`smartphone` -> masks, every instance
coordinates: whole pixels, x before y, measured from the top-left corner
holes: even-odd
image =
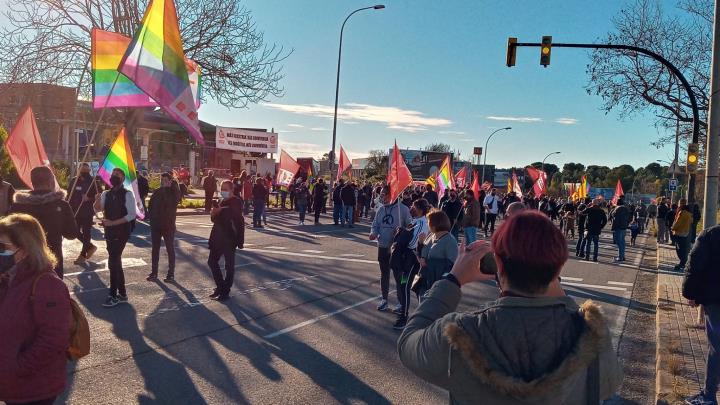
[[[497,264],[495,260],[494,254],[493,252],[489,252],[484,255],[482,259],[481,258],[480,269],[481,273],[486,274],[497,274]]]

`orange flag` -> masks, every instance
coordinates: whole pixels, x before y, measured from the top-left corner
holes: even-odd
[[[473,177],[474,179],[471,188],[473,192],[476,199],[479,198],[480,193],[480,189],[479,178],[477,170],[474,170],[473,174],[474,173]]]
[[[340,156],[338,169],[336,181],[339,181],[344,173],[352,168],[352,164],[342,146],[340,146]]]
[[[613,205],[616,205],[619,198],[623,197],[624,193],[620,179],[619,178],[615,189],[615,193],[611,201]]]
[[[40,136],[31,106],[27,106],[18,119],[5,143],[5,147],[17,171],[19,177],[28,187],[32,188],[30,173],[33,168],[43,166],[51,167]]]
[[[390,157],[390,165],[387,176],[387,180],[390,190],[390,201],[394,202],[402,192],[402,191],[413,183],[411,174],[405,163],[396,142],[393,151]]]

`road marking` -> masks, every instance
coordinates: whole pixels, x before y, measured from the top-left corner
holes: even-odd
[[[377,264],[377,261],[342,257],[322,256],[311,254],[297,253],[293,252],[281,251],[270,250],[251,248],[249,249],[242,249],[246,251],[262,253],[275,254],[290,256],[305,257],[310,258],[330,260],[337,260],[353,262],[362,263],[373,264]]]
[[[106,287],[102,287],[90,289],[81,289],[77,291],[70,292],[70,295],[74,295],[81,294],[98,291],[106,291],[108,290],[108,286],[104,286]],[[130,282],[132,283],[126,283],[126,286],[134,285],[140,283],[134,282]]]
[[[284,250],[288,249],[286,248],[288,247],[278,246],[266,246],[267,249]]]
[[[127,268],[147,266],[147,263],[143,259],[139,258],[122,258],[122,265],[123,269]],[[65,273],[64,276],[74,276],[79,275],[110,271],[107,267],[107,259],[96,263],[99,264],[105,264],[105,268],[90,269],[79,272],[69,273]]]
[[[324,251],[314,250],[302,250],[302,252],[306,253],[310,253],[317,254],[325,253]]]
[[[324,314],[314,318],[289,327],[283,329],[264,336],[265,339],[271,339],[288,333],[303,327],[309,325],[313,324],[325,319],[346,311],[365,304],[371,301],[376,300],[381,298],[381,296],[374,296],[360,302],[350,305],[329,313]]]
[[[621,282],[612,281],[608,281],[607,283],[613,285],[625,286],[629,287],[633,286],[633,283]]]
[[[345,254],[341,254],[338,256],[343,257],[364,257],[364,255],[360,254],[347,253]]]
[[[610,286],[599,285],[587,284],[570,282],[566,282],[562,281],[561,284],[569,286],[579,287],[583,287],[593,289],[602,289],[618,291],[626,291],[627,289],[625,288]]]
[[[561,274],[561,278],[564,282],[565,280],[570,281],[579,282],[583,281],[583,278],[578,278],[562,276]]]

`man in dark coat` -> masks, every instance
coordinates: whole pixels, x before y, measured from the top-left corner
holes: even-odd
[[[438,194],[433,189],[432,185],[428,184],[425,186],[426,190],[422,197],[422,198],[426,199],[431,206],[435,208],[437,208],[439,203],[438,198]]]
[[[236,248],[242,249],[244,245],[244,233],[243,200],[232,193],[233,186],[231,181],[223,181],[221,188],[221,201],[218,207],[212,209],[211,218],[213,225],[209,240],[210,251],[207,263],[211,270],[216,287],[210,298],[220,301],[227,300],[233,283],[235,267],[235,258]],[[219,259],[224,256],[225,272],[224,278],[220,268]]]
[[[63,260],[62,239],[76,239],[79,235],[72,208],[65,199],[66,193],[62,190],[56,190],[56,181],[51,169],[45,166],[40,166],[31,170],[31,182],[33,186],[33,191],[15,194],[15,201],[10,210],[11,213],[24,213],[33,216],[42,226],[46,234],[48,246],[56,257],[57,263],[55,270],[59,277],[63,278]]]
[[[342,204],[341,215],[340,222],[343,227],[347,221],[348,227],[353,227],[353,214],[355,207],[357,204],[356,191],[356,187],[354,182],[349,182],[342,188],[340,192]]]
[[[327,193],[327,187],[323,179],[319,178],[313,190],[312,196],[314,212],[315,225],[321,224],[319,220],[323,207],[324,209]]]
[[[202,181],[202,185],[205,195],[205,203],[204,207],[206,212],[210,212],[212,205],[214,195],[217,191],[217,181],[212,170],[210,170],[207,175]]]
[[[146,202],[145,202],[150,191],[149,182],[146,176],[141,173],[140,171],[136,171],[137,180],[138,184],[138,191],[141,202],[142,207],[144,212],[147,212]]]
[[[149,202],[148,211],[151,230],[152,251],[151,256],[151,273],[147,278],[148,282],[157,280],[158,272],[160,244],[162,239],[164,241],[168,256],[168,270],[165,282],[174,282],[175,254],[174,245],[176,226],[175,227],[177,207],[181,199],[180,191],[178,183],[173,178],[172,173],[167,172],[162,174],[161,179],[161,187],[154,192]]]
[[[79,265],[84,263],[92,257],[98,248],[92,243],[91,234],[94,214],[93,205],[95,195],[99,192],[100,188],[91,175],[89,163],[82,163],[79,168],[79,175],[69,181],[67,192],[70,206],[74,214],[79,233],[79,238],[83,245],[80,254],[74,263]]]

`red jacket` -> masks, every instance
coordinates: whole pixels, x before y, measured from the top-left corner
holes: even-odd
[[[66,351],[70,343],[71,312],[69,291],[64,282],[53,273],[41,277],[37,282],[34,301],[30,299],[33,282],[37,274],[21,265],[11,283],[8,277],[0,278],[0,387],[0,401],[17,402],[32,402],[57,396],[65,391],[67,358]]]

